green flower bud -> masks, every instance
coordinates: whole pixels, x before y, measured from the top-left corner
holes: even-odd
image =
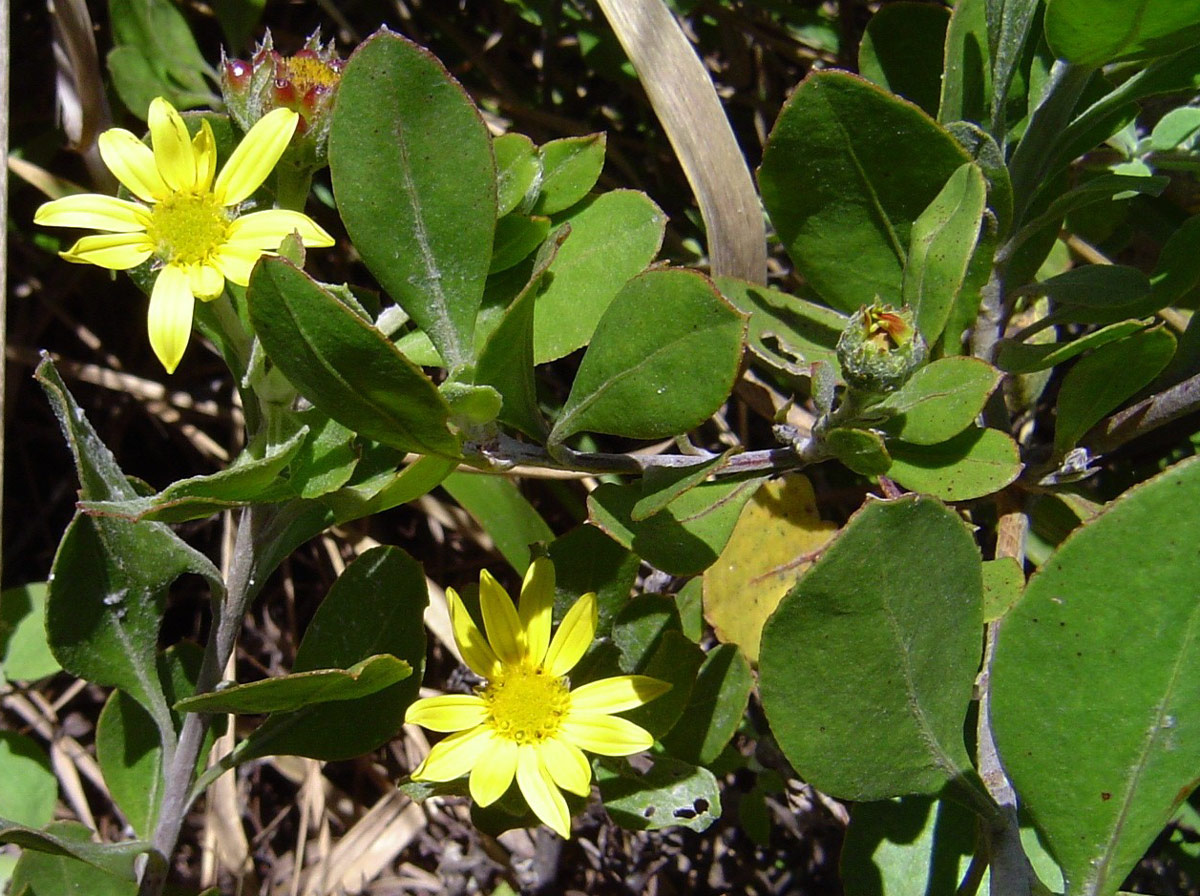
[[[843,376],[849,386],[866,392],[884,393],[895,391],[925,362],[928,352],[926,342],[915,326],[913,312],[907,307],[896,309],[890,305],[877,303],[861,308],[850,320],[839,338],[836,349]]]

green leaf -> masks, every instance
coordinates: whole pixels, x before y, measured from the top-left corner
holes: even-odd
[[[324,669],[301,672],[223,688],[216,691],[183,699],[174,705],[177,710],[188,712],[251,714],[294,711],[316,704],[355,699],[373,694],[408,677],[412,671],[408,663],[389,655],[373,655],[345,669]]]
[[[528,257],[548,237],[551,227],[549,218],[543,216],[527,217],[511,214],[498,220],[496,230],[492,261],[488,273],[493,274],[513,267]]]
[[[543,245],[536,258],[527,283],[504,312],[479,352],[474,379],[476,383],[492,385],[501,395],[503,402],[498,419],[539,441],[544,440],[548,427],[540,409],[534,372],[534,346],[535,302],[538,290],[570,229],[564,225],[556,230]]]
[[[254,269],[247,295],[251,322],[268,355],[295,387],[325,414],[359,434],[405,451],[458,456],[458,439],[447,429],[450,409],[431,381],[375,328],[288,261],[264,258]]]
[[[49,648],[45,627],[46,583],[31,583],[24,586],[7,589],[0,594],[0,683],[11,681],[34,681],[58,672],[61,668]]]
[[[580,202],[596,184],[604,164],[606,138],[603,132],[580,137],[570,137],[553,140],[540,147],[538,151],[542,176],[532,208],[533,214],[550,215],[564,211]]]
[[[940,444],[928,446],[913,445],[897,440],[889,441],[888,446],[893,462],[887,475],[908,489],[932,495],[947,501],[969,500],[997,492],[1016,479],[1022,469],[1018,447],[1009,435],[994,429],[973,427]]]
[[[884,6],[868,22],[859,47],[859,72],[863,77],[884,88],[915,103],[931,116],[937,116],[942,80],[941,58],[950,16],[949,10],[936,6],[906,2]]]
[[[950,439],[971,425],[1000,381],[1001,374],[987,363],[974,358],[955,357],[941,359],[919,369],[902,387],[875,407],[894,415],[881,426],[896,437],[915,445],[935,445]]]
[[[707,654],[696,678],[689,701],[678,721],[662,741],[671,756],[701,765],[710,765],[730,741],[743,719],[754,680],[750,664],[734,644],[721,644]]]
[[[838,427],[826,433],[824,439],[826,447],[835,458],[851,470],[863,476],[873,477],[885,474],[891,466],[891,459],[883,438],[880,434],[871,430],[846,427]]]
[[[627,603],[640,566],[640,559],[594,526],[582,525],[561,536],[548,546],[547,554],[554,564],[556,573],[555,620],[560,622],[569,607],[583,594],[593,591],[597,596],[598,616],[597,637],[607,636],[617,613]]]
[[[1106,324],[1130,318],[1144,317],[1158,310],[1158,297],[1152,293],[1149,279],[1138,269],[1121,265],[1084,265],[1050,278],[1037,285],[1036,290],[1050,298],[1055,311],[1055,318],[1080,323]]]
[[[555,535],[541,516],[512,481],[500,476],[463,472],[452,473],[441,484],[452,497],[479,521],[485,531],[492,537],[497,549],[515,570],[523,574],[531,561],[530,544],[550,542]]]
[[[879,297],[893,302],[899,294],[912,223],[938,194],[954,171],[970,160],[965,150],[921,110],[852,75],[838,72],[810,73],[785,104],[765,148],[759,178],[764,203],[786,249],[802,275],[829,304],[849,313]]]
[[[984,620],[988,623],[996,621],[1004,616],[1020,599],[1025,583],[1024,572],[1018,560],[1012,557],[1002,557],[983,563]]]
[[[982,592],[979,552],[968,529],[954,512],[935,500],[910,495],[897,500],[871,502],[854,515],[838,537],[783,600],[763,631],[760,661],[762,704],[782,750],[802,777],[827,794],[843,799],[870,800],[915,793],[936,793],[949,782],[967,775],[972,767],[963,742],[963,727],[981,654]]]
[[[985,123],[990,119],[990,100],[992,95],[991,60],[986,12],[987,0],[959,0],[954,6],[947,31],[944,56],[945,67],[942,81],[938,119],[942,123],[961,121]]]
[[[433,490],[458,466],[453,459],[425,455],[397,471],[390,471],[359,486],[344,488],[324,496],[316,507],[326,506],[331,513],[311,525],[315,534],[333,523],[342,524],[393,508],[416,499]],[[297,545],[308,539],[309,535],[299,539]]]
[[[245,450],[227,467],[215,473],[187,478],[175,482],[155,495],[120,501],[84,501],[79,505],[88,513],[138,522],[142,519],[174,523],[204,518],[220,511],[254,502],[267,503],[280,500],[291,492],[278,476],[299,451],[308,436],[308,430],[304,428],[282,443],[269,445],[263,457],[255,457]]]
[[[318,498],[344,486],[352,476],[360,458],[361,450],[352,431],[314,407],[294,413],[297,424],[308,428],[309,434],[288,466],[288,487],[302,498]]]
[[[110,0],[108,4],[114,47],[106,59],[119,96],[132,113],[145,121],[150,101],[157,96],[163,96],[180,110],[210,104],[216,99],[204,78],[215,76],[197,45],[186,19],[175,5],[167,0]]]
[[[1147,58],[1166,55],[1200,42],[1200,2],[1194,0],[1059,0],[1047,0],[1045,20],[1046,38],[1057,57],[1082,66],[1099,66],[1118,59]]]
[[[700,647],[679,631],[680,622],[677,611],[674,617],[675,629],[664,632],[651,653],[632,666],[625,667],[629,671],[648,676],[671,685],[669,690],[648,703],[622,713],[624,717],[644,728],[657,738],[664,736],[677,722],[687,707],[694,683],[706,656]]]
[[[904,268],[901,295],[902,302],[914,309],[918,328],[929,344],[935,343],[945,327],[956,298],[963,285],[982,225],[987,188],[982,173],[975,164],[965,164],[956,170],[939,193],[912,225],[907,264]]]
[[[793,377],[809,377],[812,363],[825,361],[835,370],[839,369],[836,358],[836,343],[848,320],[844,315],[825,307],[771,288],[727,277],[719,277],[716,283],[722,294],[732,305],[749,318],[747,346],[755,357],[777,373]]]
[[[350,564],[333,585],[305,633],[293,665],[293,674],[320,669],[346,669],[376,654],[387,654],[404,662],[414,674],[366,697],[307,706],[294,712],[274,713],[239,746],[238,762],[267,755],[299,755],[326,760],[345,759],[367,753],[396,736],[402,726],[405,710],[417,695],[424,669],[426,642],[423,615],[428,599],[424,574],[419,564],[398,548],[384,545],[367,551]]]
[[[674,575],[692,575],[700,572],[713,563],[728,540],[742,508],[763,480],[758,479],[731,482],[727,480],[703,484],[687,491],[661,511],[641,522],[632,520],[633,508],[642,496],[640,484],[618,485],[610,483],[602,484],[587,497],[590,521],[623,546],[632,550],[657,568]]]
[[[853,806],[839,863],[846,896],[924,896],[935,893],[954,893],[965,876],[976,849],[977,819],[971,811],[950,800],[918,796],[907,796],[899,799],[859,803]]]
[[[1137,320],[1124,320],[1086,334],[1067,343],[1053,342],[1046,343],[1020,342],[1013,340],[1000,340],[997,349],[997,366],[1008,373],[1025,374],[1049,369],[1087,351],[1100,347],[1146,328],[1147,323]]]
[[[1186,220],[1167,240],[1163,246],[1151,277],[1152,288],[1158,297],[1156,303],[1160,307],[1175,305],[1193,295],[1200,283],[1200,254],[1194,250],[1200,235],[1200,214]]]
[[[648,758],[649,767],[644,769],[641,760],[635,768],[625,760],[605,758],[596,761],[596,779],[605,808],[614,821],[626,830],[652,830],[680,826],[696,831],[704,831],[718,819],[721,813],[720,793],[715,777],[706,769],[668,757],[657,755]]]
[[[719,408],[732,388],[739,365],[746,326],[745,318],[725,301],[708,280],[698,274],[681,270],[654,270],[630,280],[605,311],[580,366],[568,398],[548,440],[558,444],[580,430],[647,439],[670,437],[699,425]]]
[[[152,522],[131,523],[117,519],[93,518],[78,513],[66,530],[55,557],[48,586],[46,627],[50,648],[63,668],[79,678],[127,690],[163,724],[164,701],[155,663],[157,637],[168,588],[181,574],[194,573],[206,578],[216,600],[223,592],[222,578],[210,560],[184,543],[165,524]],[[80,496],[85,500],[130,500],[137,495],[48,360],[42,360],[35,375],[49,399],[73,453],[82,486]]]
[[[96,754],[108,791],[130,825],[139,836],[151,837],[157,820],[163,788],[163,741],[151,716],[128,694],[120,690],[113,690],[101,711],[96,727]],[[169,704],[193,694],[202,660],[202,648],[190,642],[182,642],[159,655],[159,672]],[[210,724],[206,729],[197,764],[197,773],[205,767],[209,751],[217,733]],[[180,721],[179,716],[173,714],[176,732]]]
[[[1200,130],[1200,109],[1189,106],[1183,106],[1170,111],[1162,117],[1154,127],[1149,137],[1150,149],[1157,151],[1170,151],[1181,147],[1193,139]]]
[[[629,279],[639,273],[655,258],[662,243],[666,219],[660,209],[644,194],[630,190],[616,190],[578,204],[564,217],[555,219],[555,224],[569,223],[570,231],[550,269],[552,276],[543,285],[536,302],[534,336],[534,360],[539,364],[558,359],[587,344],[606,309]]]
[[[619,653],[620,670],[625,673],[635,672],[642,668],[668,632],[681,632],[681,620],[675,602],[667,596],[651,593],[642,593],[624,601],[612,625],[611,638]]]
[[[1060,389],[1056,411],[1055,448],[1060,454],[1075,445],[1091,427],[1148,384],[1164,369],[1175,352],[1176,339],[1166,327],[1156,327],[1105,345],[1078,361],[1067,374]]]
[[[45,751],[31,738],[13,731],[0,731],[0,779],[6,783],[0,790],[0,816],[16,824],[42,828],[52,820],[58,795],[58,783]]]
[[[140,47],[126,45],[112,48],[106,56],[106,63],[115,90],[123,105],[139,118],[145,120],[150,104],[154,98],[161,96],[180,110],[212,105],[216,97],[206,86],[198,71],[191,73],[179,70],[174,73],[189,81],[199,80],[188,87],[182,87],[175,78],[161,71],[158,60],[146,54]]]
[[[428,335],[450,368],[468,364],[473,356],[473,332],[490,262],[497,207],[496,172],[491,140],[481,115],[464,91],[432,54],[387,29],[375,33],[352,54],[342,75],[330,133],[329,156],[331,175],[339,212],[355,246],[378,282]]]
[[[497,168],[497,182],[498,218],[502,218],[518,208],[541,175],[541,168],[537,148],[527,136],[513,132],[494,137],[492,144]]]
[[[1200,607],[1194,594],[1200,563],[1195,547],[1200,537],[1200,464],[1192,458],[1126,492],[1104,512],[1072,533],[1032,578],[1020,603],[1010,612],[1001,628],[992,670],[992,725],[1005,769],[1064,872],[1069,894],[1113,894],[1195,785],[1200,762],[1200,691],[1193,685],[1200,674]]]
[[[96,869],[131,883],[131,889],[103,891],[103,896],[111,892],[131,896],[137,892],[132,883],[135,879],[135,864],[139,857],[153,849],[150,843],[142,841],[128,841],[114,844],[93,842],[91,831],[81,824],[61,821],[44,831],[17,824],[0,817],[0,843],[10,843],[29,851],[76,859],[86,864],[87,873],[95,875]],[[59,889],[44,889],[38,896],[59,896],[64,892]],[[20,892],[22,878],[18,873],[14,878],[13,887],[15,892]],[[97,889],[86,892],[102,892]]]
[[[682,469],[654,468],[647,470],[641,481],[643,496],[634,506],[631,513],[631,520],[640,522],[659,512],[685,492],[698,485],[726,466],[731,456],[736,452],[731,451],[713,457],[709,460]]]

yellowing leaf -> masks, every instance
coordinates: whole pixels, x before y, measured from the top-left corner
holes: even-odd
[[[825,547],[837,530],[836,524],[820,520],[811,484],[805,476],[796,474],[765,483],[745,507],[725,548],[703,577],[703,602],[705,615],[722,641],[736,643],[751,663],[757,663],[762,627],[782,598],[810,566],[815,554]]]

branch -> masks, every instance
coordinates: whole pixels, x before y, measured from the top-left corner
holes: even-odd
[[[1142,436],[1164,425],[1200,409],[1200,373],[1109,417],[1091,430],[1080,443],[1094,456],[1110,453],[1126,443]]]

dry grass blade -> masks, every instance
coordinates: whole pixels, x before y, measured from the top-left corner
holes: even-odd
[[[326,861],[311,869],[301,893],[305,896],[320,896],[363,892],[367,884],[388,867],[426,825],[426,817],[423,810],[398,791],[391,791],[383,797],[354,825],[331,851]]]
[[[765,227],[754,183],[707,71],[663,0],[599,0],[600,6],[634,66],[695,193],[706,226],[712,272],[764,284],[767,266]]]
[[[54,46],[56,66],[56,92],[60,122],[73,148],[82,154],[96,186],[105,192],[114,191],[116,181],[100,159],[96,141],[100,132],[111,125],[112,119],[104,91],[104,86],[91,16],[84,0],[53,0],[50,5],[54,30]]]

